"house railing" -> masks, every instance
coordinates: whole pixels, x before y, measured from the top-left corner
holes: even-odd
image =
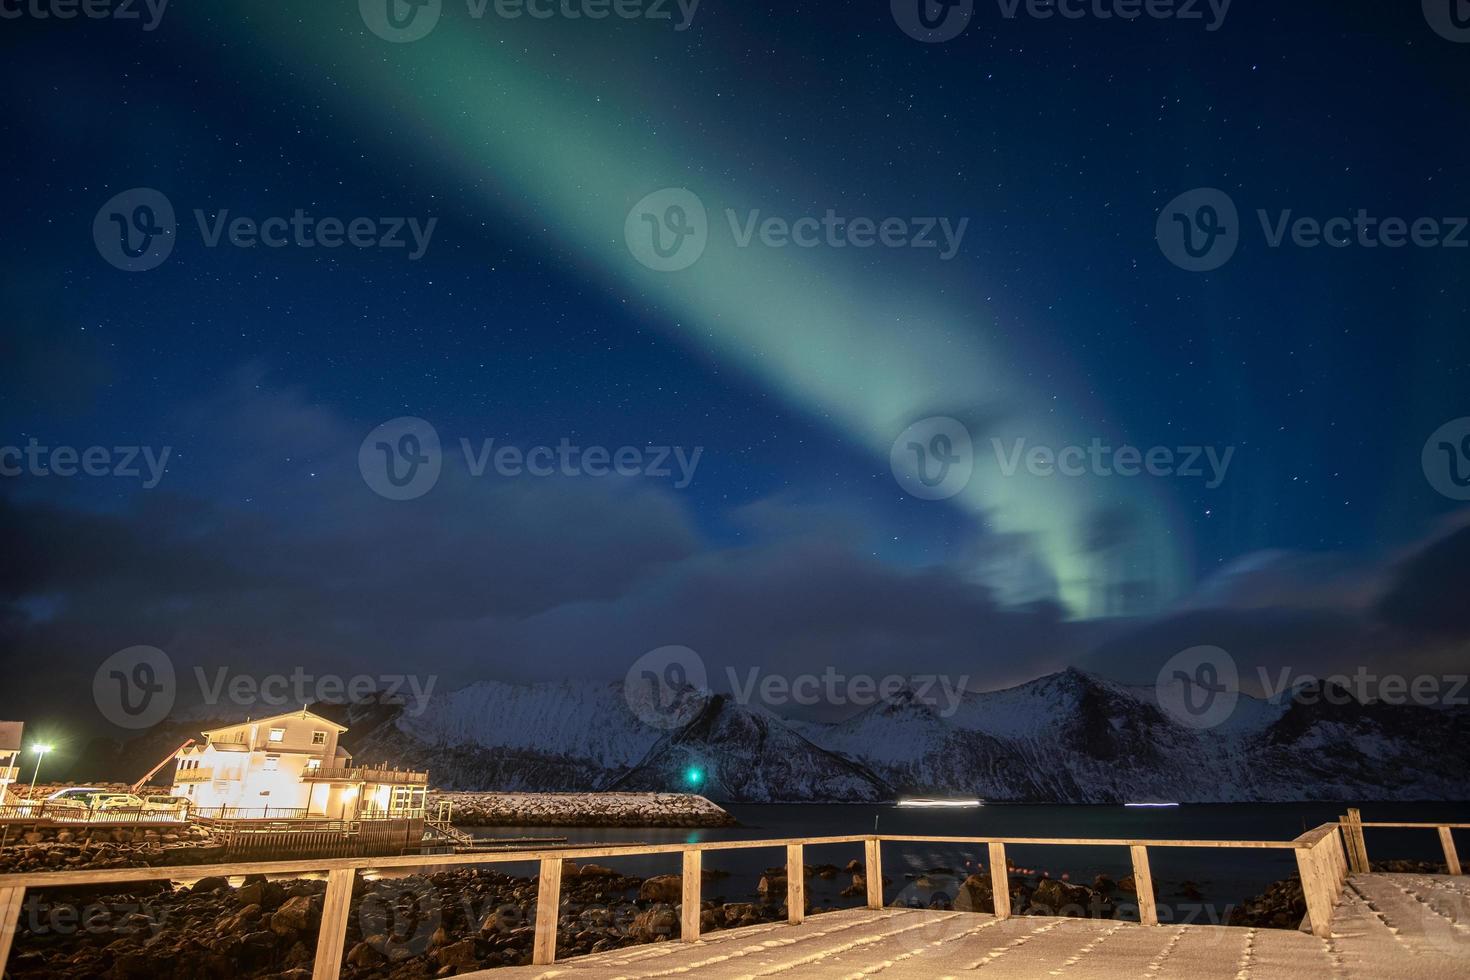
[[[1289,850],[1295,855],[1305,894],[1310,930],[1320,938],[1330,938],[1333,909],[1345,885],[1349,867],[1341,830],[1344,819],[1322,825],[1291,841],[1253,841],[910,836],[872,835],[672,844],[632,844],[441,855],[219,864],[210,866],[133,868],[0,875],[0,973],[8,960],[26,889],[255,874],[276,875],[327,873],[327,883],[312,980],[337,980],[343,958],[354,878],[359,871],[423,870],[442,867],[537,862],[539,869],[532,962],[544,966],[555,962],[563,861],[680,854],[682,867],[681,941],[691,942],[699,938],[704,853],[712,851],[785,848],[788,922],[803,922],[805,903],[804,850],[811,845],[863,844],[867,907],[883,908],[882,845],[907,843],[985,845],[989,854],[996,918],[1012,916],[1007,846],[1084,846],[1127,847],[1131,858],[1142,925],[1159,925],[1149,862],[1150,848],[1216,848]]]
[[[1343,833],[1349,866],[1352,873],[1369,873],[1370,869],[1363,828],[1421,829],[1435,829],[1438,833],[1448,873],[1452,875],[1463,874],[1452,831],[1458,829],[1463,830],[1470,829],[1470,823],[1433,823],[1363,822],[1359,810],[1350,808],[1340,822]]]
[[[354,767],[320,767],[303,771],[301,779],[341,782],[360,782],[382,784],[426,785],[428,780],[427,772],[416,771]]]
[[[191,809],[190,815],[195,819],[207,822],[232,821],[318,821],[341,818],[329,818],[323,813],[313,813],[305,808],[274,807],[252,808],[229,806],[214,807],[198,807]],[[406,808],[397,810],[365,809],[351,816],[352,821],[372,821],[403,820],[423,818],[425,814],[424,808]]]
[[[168,809],[143,809],[138,807],[92,808],[82,805],[43,801],[35,801],[0,806],[0,822],[29,822],[84,825],[91,824],[179,824],[187,822],[186,809],[183,805]]]
[[[195,819],[205,821],[274,820],[297,820],[306,818],[308,814],[307,809],[290,807],[256,807],[218,806],[216,807],[196,807],[191,810],[191,816]]]
[[[207,782],[214,779],[214,768],[204,767],[203,768],[179,769],[174,774],[173,781],[178,784]]]

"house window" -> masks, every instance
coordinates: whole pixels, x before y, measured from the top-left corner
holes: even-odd
[[[285,729],[283,728],[273,728],[270,729],[268,738],[270,742],[277,743],[284,741]]]
[[[321,760],[316,758],[310,758],[306,764],[306,769],[309,771],[314,771],[320,769],[321,765]]]
[[[390,811],[397,813],[408,811],[422,810],[424,806],[424,800],[425,790],[408,787],[395,787],[392,791],[390,806]]]
[[[327,733],[323,731],[314,731],[312,735],[312,745],[325,745]]]
[[[267,755],[264,760],[263,767],[263,771],[270,772],[278,772],[280,756],[276,755]]]

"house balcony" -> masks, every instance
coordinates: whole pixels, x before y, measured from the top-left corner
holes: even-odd
[[[399,785],[426,785],[428,780],[428,772],[422,772],[351,767],[320,767],[303,771],[301,778],[305,781],[318,782],[382,784]]]
[[[196,768],[177,771],[174,777],[175,784],[183,784],[208,782],[213,779],[213,768]]]
[[[0,766],[0,783],[5,783],[14,782],[19,780],[19,767],[8,767]]]

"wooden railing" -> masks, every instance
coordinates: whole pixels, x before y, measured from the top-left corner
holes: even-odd
[[[73,825],[106,824],[182,824],[186,822],[187,808],[183,805],[167,809],[146,809],[137,807],[90,808],[85,805],[63,803],[52,801],[37,801],[0,806],[0,822],[23,823],[30,822]]]
[[[196,807],[191,810],[191,816],[198,821],[231,821],[302,820],[308,817],[307,808],[291,807],[259,807],[217,806],[215,807]]]
[[[173,781],[177,784],[208,782],[214,780],[214,769],[210,767],[200,767],[202,768],[182,769],[175,772]]]
[[[1363,828],[1421,829],[1437,829],[1448,873],[1452,875],[1463,874],[1452,832],[1457,829],[1463,830],[1470,829],[1470,823],[1435,823],[1363,822],[1358,809],[1349,809],[1347,814],[1340,819],[1351,873],[1369,873],[1370,869]]]
[[[365,767],[318,767],[314,769],[307,769],[302,772],[302,780],[346,782],[361,782],[377,784],[393,784],[426,785],[428,774],[424,771],[364,768]]]
[[[563,861],[680,854],[682,865],[681,941],[692,942],[700,937],[703,855],[711,851],[784,848],[786,857],[786,890],[788,922],[802,923],[805,905],[805,847],[862,843],[868,908],[883,908],[882,843],[986,845],[990,860],[996,918],[1012,916],[1006,846],[1127,846],[1132,861],[1141,923],[1152,926],[1159,923],[1148,857],[1149,848],[1225,848],[1291,850],[1295,854],[1303,883],[1311,931],[1321,938],[1330,938],[1332,911],[1347,879],[1348,864],[1337,822],[1332,821],[1289,841],[1256,841],[958,837],[872,835],[691,843],[614,845],[443,855],[263,862],[184,867],[158,867],[0,875],[0,973],[8,960],[26,889],[32,889],[218,876],[328,874],[312,980],[337,980],[345,948],[353,882],[357,871],[418,870],[475,865],[537,862],[539,869],[533,952],[534,965],[555,963]]]

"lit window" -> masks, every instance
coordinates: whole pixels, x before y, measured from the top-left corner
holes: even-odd
[[[268,737],[270,742],[281,742],[284,740],[285,730],[284,728],[271,728]]]
[[[320,769],[321,765],[321,759],[312,758],[307,761],[306,768],[311,771]]]
[[[312,737],[312,745],[325,745],[326,741],[327,733],[323,731],[314,731]]]

